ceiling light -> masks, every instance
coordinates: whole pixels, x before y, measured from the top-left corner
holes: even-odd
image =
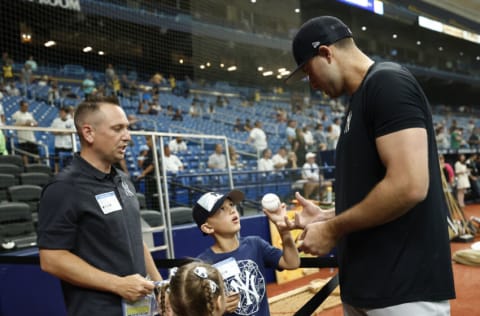
[[[179,63],[182,64],[184,63],[184,60],[183,59],[179,59]]]
[[[83,52],[87,53],[88,52],[92,51],[92,47],[88,46],[83,48]]]
[[[393,39],[397,39],[398,35],[397,34],[393,34],[392,37]]]
[[[444,50],[442,46],[438,47],[439,52],[440,51],[443,51]]]
[[[264,68],[262,66],[258,66],[260,67],[257,67],[257,69],[259,72],[263,71]]]
[[[205,64],[204,66],[203,64],[198,67],[201,69],[205,69]]]
[[[221,68],[224,68],[225,66],[222,62],[220,65]]]
[[[273,71],[265,71],[267,72],[263,72],[262,75],[265,76],[269,76],[273,75]]]
[[[44,45],[46,47],[51,47],[57,44],[56,43],[56,42],[52,40],[45,42]]]
[[[231,66],[227,68],[227,71],[231,72],[232,71],[236,71],[237,69],[237,67],[235,66]]]
[[[422,42],[418,40],[416,43],[419,47],[422,43]]]
[[[211,65],[210,62],[207,62],[206,65],[208,67],[212,66]]]
[[[102,55],[101,56],[105,55],[104,51],[98,51],[98,55]]]
[[[367,29],[367,27],[366,26],[362,26],[361,29],[362,31],[366,31]]]
[[[256,0],[251,0],[251,3],[256,3]]]
[[[294,12],[296,13],[300,13],[300,9],[299,8],[295,8]]]

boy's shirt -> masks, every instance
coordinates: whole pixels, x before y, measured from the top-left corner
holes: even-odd
[[[240,270],[240,274],[234,278],[228,279],[226,283],[226,292],[240,292],[240,301],[237,310],[232,314],[228,313],[224,315],[243,315],[266,316],[270,315],[266,291],[266,279],[265,281],[266,268],[278,268],[278,264],[283,252],[279,249],[274,247],[262,239],[256,236],[251,236],[239,239],[239,246],[236,250],[226,253],[214,253],[210,247],[197,257],[207,263],[213,264],[231,257],[235,258]]]

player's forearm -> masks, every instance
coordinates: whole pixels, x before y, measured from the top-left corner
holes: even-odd
[[[336,237],[339,238],[349,233],[381,225],[394,220],[408,212],[414,206],[425,198],[422,190],[411,185],[407,182],[403,182],[399,180],[385,178],[375,186],[369,194],[363,200],[346,211],[328,221],[328,225]]]

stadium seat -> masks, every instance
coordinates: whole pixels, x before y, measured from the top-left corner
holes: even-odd
[[[29,205],[25,203],[13,202],[8,202],[4,203],[0,203],[0,234],[1,250],[10,250],[7,248],[3,249],[4,246],[14,248],[22,248],[36,245],[36,235],[34,223],[32,219],[32,214]]]
[[[0,164],[6,163],[9,164],[13,164],[18,166],[22,168],[24,167],[24,164],[22,156],[18,155],[0,155]]]
[[[10,186],[7,190],[10,202],[22,202],[27,204],[30,208],[35,223],[37,221],[38,213],[37,214],[42,188],[37,185],[30,185],[24,184],[22,185],[18,185]]]
[[[192,209],[188,207],[175,207],[170,209],[170,213],[172,225],[177,225],[193,223],[192,213]]]
[[[7,201],[9,200],[7,189],[11,186],[15,185],[16,183],[16,179],[14,175],[12,174],[8,174],[0,173],[0,202]]]
[[[141,217],[150,225],[148,226],[155,227],[162,226],[163,224],[163,220],[162,215],[159,211],[155,210],[146,210],[146,209],[140,211]]]
[[[42,187],[46,185],[51,179],[51,177],[49,174],[42,172],[25,172],[20,174],[20,184],[22,184],[37,185]]]

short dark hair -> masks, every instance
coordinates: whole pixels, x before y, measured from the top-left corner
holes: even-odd
[[[81,139],[81,127],[86,117],[90,114],[97,112],[100,108],[100,104],[105,103],[112,104],[120,106],[118,98],[115,96],[102,97],[94,96],[80,103],[77,107],[75,111],[74,117],[74,121],[77,132]]]

